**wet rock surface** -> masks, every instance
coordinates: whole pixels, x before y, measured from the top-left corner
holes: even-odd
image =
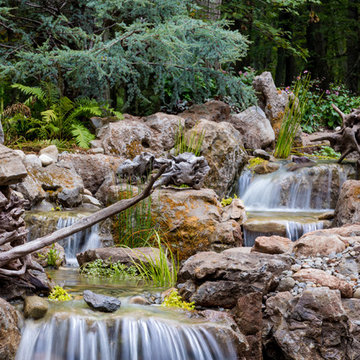
[[[113,263],[119,262],[127,266],[131,266],[136,262],[142,261],[144,264],[148,264],[150,259],[155,262],[159,260],[160,253],[159,249],[148,247],[143,247],[130,249],[126,248],[110,247],[112,248],[106,248],[90,249],[76,255],[80,266],[82,266],[89,262],[96,261],[94,260],[100,259],[106,262]]]
[[[97,311],[109,313],[117,311],[120,307],[122,302],[118,299],[113,297],[97,294],[89,290],[84,290],[83,295],[84,300],[92,309]]]
[[[245,254],[235,248],[220,253],[208,252],[201,252],[189,258],[184,264],[180,270],[178,277],[178,286],[180,294],[188,301],[195,301],[196,305],[207,307],[215,307],[232,308],[236,305],[238,298],[252,292],[259,292],[265,295],[271,288],[275,286],[274,282],[276,275],[280,275],[283,270],[290,269],[292,261],[288,256],[281,255],[274,257],[272,255],[256,253]]]
[[[26,298],[25,296],[24,307],[24,314],[26,318],[39,319],[43,317],[44,317],[48,310],[49,306],[47,299],[42,298],[38,296],[27,296]]]

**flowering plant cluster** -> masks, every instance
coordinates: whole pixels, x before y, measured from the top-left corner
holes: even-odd
[[[331,105],[332,104],[336,105],[339,109],[345,113],[349,113],[353,109],[360,107],[360,97],[354,94],[343,85],[330,84],[328,89],[323,89],[319,79],[314,79],[310,81],[310,89],[307,93],[306,98],[308,105],[301,124],[303,131],[310,133],[318,130],[322,127],[326,127],[332,129],[342,125],[340,117],[334,110]],[[284,88],[287,93],[291,93],[293,86]],[[306,69],[302,74],[309,74]],[[296,79],[299,80],[300,76]]]

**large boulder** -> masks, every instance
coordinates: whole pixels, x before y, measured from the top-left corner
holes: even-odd
[[[349,331],[348,317],[342,305],[339,291],[322,287],[305,290],[300,296],[294,297],[288,292],[282,292],[269,298],[266,302],[266,308],[264,316],[263,344],[265,357],[271,359],[307,360],[340,359],[349,359],[354,357],[348,357],[348,350],[352,345],[352,340]]]
[[[187,127],[193,127],[198,122],[202,119],[211,121],[218,122],[228,121],[230,116],[230,106],[222,101],[211,100],[203,104],[197,104],[193,105],[187,110],[179,114],[183,119],[184,117]]]
[[[164,151],[167,151],[174,147],[175,143],[176,136],[179,130],[179,126],[184,129],[185,123],[183,118],[179,116],[158,112],[145,118],[144,121],[147,126],[152,130],[158,146]]]
[[[18,346],[20,342],[21,336],[19,325],[20,320],[16,311],[14,307],[4,300],[0,298],[0,359],[7,360],[11,360],[15,359],[16,354]]]
[[[346,180],[341,188],[341,189],[335,211],[335,217],[333,222],[334,226],[341,226],[345,224],[352,224],[360,222],[360,180]]]
[[[178,252],[181,260],[185,259],[199,251],[214,250],[221,250],[232,247],[241,245],[241,231],[239,223],[231,217],[241,216],[241,212],[238,213],[230,211],[225,217],[224,222],[222,216],[224,211],[217,199],[215,192],[210,189],[192,190],[194,189],[159,189],[154,192],[152,196],[152,215],[155,222],[159,224],[166,235],[167,241],[174,250]]]
[[[105,154],[110,155],[118,155],[128,159],[132,159],[137,155],[145,151],[150,152],[158,156],[162,155],[166,151],[171,149],[175,143],[176,134],[180,126],[184,126],[184,120],[177,116],[160,113],[157,113],[143,120],[138,118],[129,119],[111,123],[98,130],[98,139],[97,143],[104,149]]]
[[[45,192],[46,198],[51,201],[58,202],[66,207],[75,207],[81,204],[82,200],[82,193],[84,189],[84,185],[81,177],[76,172],[72,165],[64,162],[61,162],[49,165],[45,168],[34,168],[36,167],[29,168],[29,174],[35,183],[31,182],[32,186],[36,189],[38,188],[37,183]],[[27,188],[27,191],[23,192],[25,197],[28,193],[29,200],[35,201],[31,194],[31,188]],[[42,194],[40,191],[40,195],[36,198],[42,199]],[[21,187],[17,190],[22,191]]]
[[[264,149],[270,146],[274,143],[275,139],[275,135],[274,131],[271,126],[270,121],[266,118],[265,114],[261,108],[257,106],[253,106],[240,113],[231,116],[230,121],[232,123],[236,130],[238,130],[241,135],[244,146],[248,149]]]
[[[194,301],[197,306],[230,308],[235,307],[240,297],[250,293],[259,293],[264,295],[277,286],[276,279],[283,271],[289,270],[292,262],[290,257],[283,255],[274,256],[266,254],[256,253],[244,254],[240,248],[232,248],[221,253],[209,252],[201,252],[189,258],[183,265],[178,274],[178,286],[180,294],[188,301]]]
[[[307,256],[328,255],[332,253],[339,253],[345,250],[347,244],[348,244],[346,240],[340,236],[331,232],[332,229],[326,229],[331,231],[321,230],[307,233],[300,237],[294,244],[293,251],[298,256]]]
[[[10,149],[5,146],[0,144],[0,186],[8,185],[17,183],[27,176],[27,172],[25,166],[24,166],[20,156],[14,151]]]
[[[276,135],[277,135],[281,126],[285,108],[288,100],[288,96],[286,92],[277,89],[275,85],[274,81],[270,72],[264,72],[260,75],[255,77],[253,82],[253,86],[257,93],[259,100],[259,105],[263,110],[270,121]]]
[[[242,141],[241,135],[230,123],[222,122],[218,123],[206,120],[200,120],[195,127],[188,131],[189,136],[197,136],[204,135],[201,147],[201,153],[206,159],[211,169],[205,179],[204,186],[214,189],[217,194],[222,197],[229,191],[240,171],[245,164],[247,157]]]

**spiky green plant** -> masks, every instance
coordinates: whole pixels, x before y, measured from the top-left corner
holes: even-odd
[[[199,133],[194,132],[196,131],[191,131],[190,134],[186,132],[186,128],[179,123],[178,130],[176,134],[174,147],[175,151],[175,156],[186,152],[190,152],[199,157],[201,153],[201,147],[205,136],[205,132],[204,130]]]
[[[177,262],[174,255],[171,250],[168,244],[164,244],[161,239],[157,231],[154,231],[155,237],[155,242],[156,246],[159,250],[159,256],[154,257],[143,255],[145,262],[139,258],[134,258],[132,261],[138,272],[141,278],[145,279],[144,280],[152,282],[156,286],[170,286],[168,287],[174,286],[177,280],[178,267]]]
[[[117,230],[119,234],[119,238],[118,242],[120,246],[126,246],[131,248],[138,247],[148,246],[154,234],[154,223],[151,212],[151,197],[148,197],[132,207],[118,214],[116,218]],[[136,195],[131,185],[127,183],[126,189],[120,197],[120,199],[125,199],[134,197]]]
[[[287,158],[289,155],[296,135],[300,127],[301,122],[306,111],[308,104],[306,99],[310,81],[310,75],[308,74],[305,76],[300,78],[296,81],[293,93],[289,96],[289,100],[286,106],[283,119],[275,148],[275,157],[280,158]]]

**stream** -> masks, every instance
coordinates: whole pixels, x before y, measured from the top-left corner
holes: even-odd
[[[107,245],[102,242],[100,224],[74,235],[64,243],[67,265],[58,270],[47,270],[49,276],[72,295],[73,299],[64,303],[50,302],[50,308],[45,318],[38,320],[26,320],[19,349],[17,355],[17,360],[166,360],[228,360],[237,359],[236,346],[226,326],[188,317],[183,311],[175,311],[158,305],[148,306],[132,304],[129,300],[132,296],[158,293],[166,289],[152,287],[140,281],[128,281],[116,279],[98,279],[79,274],[76,253],[89,249]],[[241,174],[234,193],[243,200],[247,211],[248,219],[243,226],[244,246],[252,246],[258,235],[278,235],[288,237],[294,241],[307,232],[329,226],[329,221],[318,219],[322,214],[334,211],[340,188],[345,180],[354,176],[354,169],[350,165],[326,164],[320,163],[315,166],[290,169],[288,163],[282,161],[280,169],[270,174],[259,175],[247,170]],[[88,213],[75,211],[43,213],[29,212],[25,218],[29,228],[29,241],[58,229],[71,225]],[[115,313],[107,314],[93,311],[85,303],[82,297],[83,290],[91,290],[97,293],[116,297],[121,300],[122,306]]]

